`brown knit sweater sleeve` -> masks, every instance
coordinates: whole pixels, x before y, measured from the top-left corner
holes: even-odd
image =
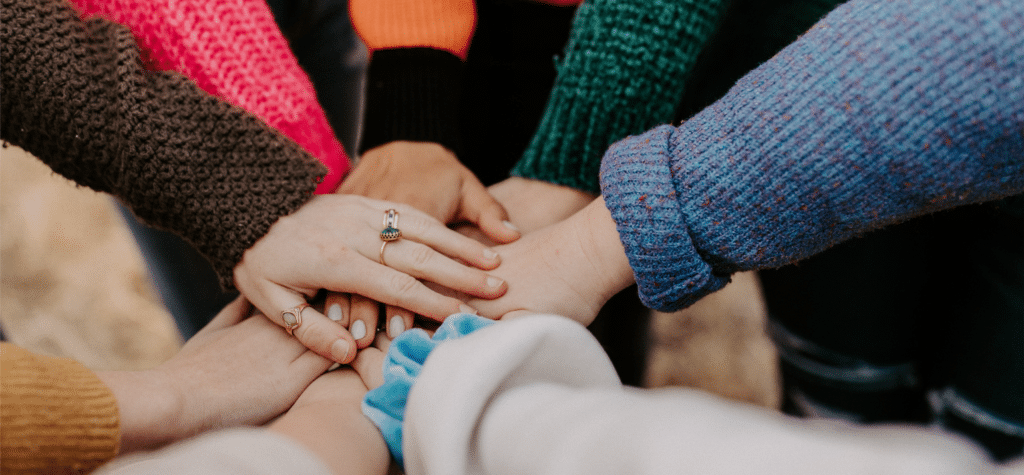
[[[7,475],[27,473],[46,473],[50,474],[88,472],[116,455],[119,442],[119,413],[114,395],[93,372],[73,360],[44,357],[7,343],[0,343],[0,464],[0,473]]]
[[[295,210],[308,200],[327,170],[300,147],[244,111],[210,96],[177,73],[145,71],[137,46],[128,28],[98,18],[82,22],[71,8],[60,0],[2,0],[0,110],[0,137],[31,152],[57,172],[78,183],[117,196],[144,222],[182,235],[213,263],[225,287],[231,287],[232,270],[246,249],[256,242],[278,218]]]

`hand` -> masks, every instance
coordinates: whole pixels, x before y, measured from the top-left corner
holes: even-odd
[[[137,372],[100,372],[99,376],[115,394],[121,416],[122,452],[158,446],[211,429],[241,425],[259,425],[284,412],[308,385],[328,368],[331,362],[308,350],[279,327],[262,317],[245,318],[251,306],[240,297],[223,309],[212,321],[185,344],[179,353],[155,369]]]
[[[509,219],[524,235],[566,219],[585,207],[595,199],[595,195],[576,189],[543,181],[517,177],[511,177],[489,187],[488,190],[508,212]]]
[[[316,454],[337,474],[383,474],[387,472],[390,461],[390,455],[381,434],[371,421],[361,413],[361,404],[367,388],[352,369],[344,367],[320,376],[302,394],[289,411],[269,426],[269,429],[297,441]]]
[[[508,221],[505,211],[470,170],[460,163],[453,153],[436,143],[424,142],[395,141],[372,149],[363,154],[357,165],[338,189],[337,193],[358,195],[411,205],[445,223],[463,222],[470,223],[492,242],[505,243],[513,241],[519,237],[519,233]],[[378,316],[378,304],[372,300],[360,296],[331,293],[327,295],[326,312],[352,331],[358,348],[365,348],[374,340]],[[413,310],[393,305],[384,305],[385,330],[392,338],[413,325],[415,314]]]
[[[351,195],[321,195],[313,198],[296,212],[278,220],[262,238],[244,254],[234,273],[236,287],[275,323],[284,326],[282,312],[303,303],[320,289],[362,295],[387,304],[405,308],[432,319],[440,320],[453,313],[475,311],[457,299],[436,294],[416,279],[422,279],[484,299],[499,297],[508,289],[502,280],[492,278],[480,269],[492,269],[500,263],[498,255],[480,243],[454,232],[425,214],[410,207]],[[347,363],[356,355],[354,341],[343,325],[333,321],[314,309],[308,308],[302,312],[302,323],[293,331],[296,338],[316,353],[340,363]],[[384,251],[386,266],[379,263],[382,244],[380,236],[384,211],[390,208],[398,210],[402,238],[389,243]]]
[[[508,217],[504,209],[469,169],[460,163],[454,154],[439,144],[428,142],[395,141],[372,149],[364,153],[356,166],[338,189],[338,193],[359,195],[411,205],[447,224],[465,222],[475,224],[491,240],[498,243],[512,242],[520,236],[515,228],[508,226]]]
[[[618,235],[615,224],[602,199],[598,199],[565,221],[527,235],[518,241],[498,248],[503,257],[503,264],[491,272],[506,281],[510,289],[504,296],[494,300],[469,300],[469,304],[480,310],[480,315],[496,318],[505,318],[524,313],[548,313],[567,316],[587,326],[591,323],[604,303],[616,293],[633,283],[633,274]]]

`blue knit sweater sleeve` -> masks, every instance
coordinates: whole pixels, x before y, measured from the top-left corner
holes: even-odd
[[[1024,3],[1018,0],[853,0],[838,8],[778,55],[740,80],[725,97],[677,128],[663,126],[614,144],[602,163],[602,192],[616,223],[646,305],[663,310],[679,309],[724,286],[732,272],[779,266],[805,258],[861,233],[935,211],[1024,193]]]

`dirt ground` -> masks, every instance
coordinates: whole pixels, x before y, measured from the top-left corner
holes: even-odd
[[[173,323],[148,279],[140,253],[108,196],[77,187],[13,145],[0,151],[0,323],[8,340],[43,354],[76,358],[92,369],[140,369],[153,367],[173,355],[182,344]],[[647,382],[650,387],[675,385],[703,388],[728,397],[773,407],[778,403],[774,353],[763,332],[764,308],[754,274],[739,274],[729,286],[685,311],[669,314],[654,314]]]

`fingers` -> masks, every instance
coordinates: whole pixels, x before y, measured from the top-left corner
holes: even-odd
[[[359,348],[366,348],[372,343],[376,333],[379,304],[374,300],[358,295],[354,294],[350,296],[351,302],[351,316],[352,322],[349,329]]]
[[[463,197],[459,217],[464,220],[475,224],[488,238],[497,243],[506,244],[516,240],[521,237],[521,233],[509,220],[508,214],[504,207],[487,191],[479,181],[474,180],[463,184]]]
[[[266,316],[273,321],[286,329],[290,324],[293,328],[292,335],[310,350],[337,363],[346,364],[351,361],[356,352],[355,342],[347,330],[311,307],[306,307],[300,310],[295,309],[306,301],[302,295],[279,286],[275,286],[267,292],[268,301],[280,311]],[[288,312],[289,316],[283,313]]]
[[[414,319],[414,314],[408,310],[398,307],[386,305],[386,333],[389,338],[393,339],[406,330],[412,327]]]
[[[243,296],[239,296],[222,309],[206,326],[200,330],[197,334],[209,332],[236,324],[245,318],[251,310],[251,305]]]
[[[362,380],[364,385],[369,389],[374,389],[383,384],[382,365],[387,352],[374,347],[369,347],[361,350],[351,364],[352,367]]]
[[[491,299],[499,297],[507,291],[507,286],[503,280],[480,270],[460,264],[425,245],[409,240],[390,241],[385,249],[385,262],[389,267],[417,278],[437,283],[454,290],[478,297]]]
[[[322,281],[334,283],[343,289],[335,288],[328,289],[338,291],[342,290],[361,295],[379,302],[403,308],[423,316],[436,320],[442,320],[450,314],[463,312],[468,313],[476,313],[475,309],[452,297],[445,296],[431,290],[416,278],[405,273],[367,260],[355,260],[348,267],[327,269],[331,274],[324,276]],[[367,326],[368,334],[372,327]],[[360,318],[354,313],[353,318]]]
[[[401,214],[400,228],[405,239],[421,243],[450,257],[460,259],[472,266],[481,269],[488,270],[497,267],[501,262],[500,258],[496,252],[483,244],[448,228],[437,221],[418,211],[410,209]]]
[[[348,294],[335,292],[328,292],[325,300],[324,307],[326,315],[330,320],[335,322],[344,327],[349,327],[351,311],[350,310],[350,298]]]

